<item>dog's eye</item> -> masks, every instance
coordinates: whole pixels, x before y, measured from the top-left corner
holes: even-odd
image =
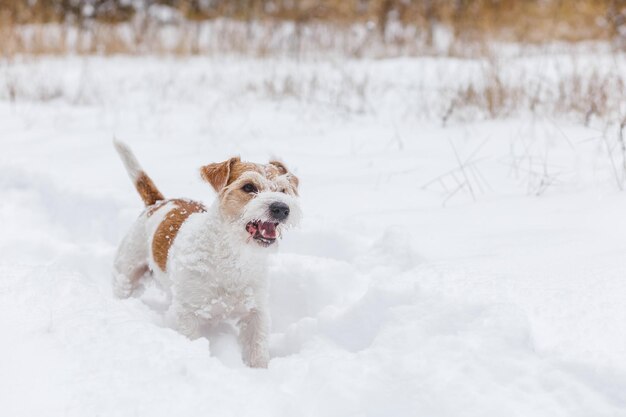
[[[284,187],[282,190],[281,188],[281,193],[287,193],[286,189]]]
[[[247,193],[254,193],[258,192],[257,188],[251,183],[246,183],[242,188],[243,191]]]

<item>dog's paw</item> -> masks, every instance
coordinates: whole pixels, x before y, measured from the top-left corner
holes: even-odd
[[[256,348],[248,351],[244,351],[242,357],[244,363],[248,366],[252,368],[267,368],[270,358],[267,349],[260,348]]]
[[[269,359],[263,358],[264,359],[259,359],[250,361],[245,363],[248,367],[255,368],[267,369],[269,361]]]

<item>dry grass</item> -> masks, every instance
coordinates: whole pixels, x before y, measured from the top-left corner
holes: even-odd
[[[170,17],[196,21],[224,18],[248,22],[257,21],[287,21],[302,24],[322,22],[346,25],[370,22],[385,36],[390,23],[395,22],[420,27],[428,31],[439,23],[454,29],[459,36],[474,37],[487,33],[492,36],[496,33],[514,37],[518,41],[573,40],[606,37],[623,23],[619,19],[624,15],[626,4],[623,0],[577,0],[573,1],[555,0],[395,0],[286,0],[139,0],[132,2],[117,0],[98,1],[90,0],[0,0],[0,9],[6,19],[21,24],[57,22],[72,23],[82,26],[87,22],[94,21],[109,23],[127,22],[141,15],[151,15],[151,11],[168,8]]]
[[[231,20],[217,20],[210,22],[189,22],[179,25],[163,25],[148,21],[139,21],[116,25],[93,23],[85,28],[56,24],[18,25],[8,24],[0,25],[0,54],[5,56],[24,55],[56,55],[67,54],[90,55],[111,55],[115,54],[136,55],[148,54],[185,56],[196,55],[237,54],[256,57],[281,56],[300,58],[308,56],[371,57],[438,55],[464,55],[473,54],[480,49],[478,44],[457,45],[447,44],[436,48],[426,43],[426,39],[410,27],[395,26],[393,38],[387,39],[372,28],[365,25],[344,26],[316,23],[306,24],[263,22],[244,23]]]
[[[482,44],[496,40],[524,43],[537,43],[558,41],[607,40],[623,41],[626,37],[626,0],[455,0],[296,0],[288,1],[250,0],[226,1],[143,0],[131,3],[115,0],[105,2],[48,0],[0,0],[0,50],[4,55],[19,54],[121,54],[162,53],[186,55],[231,51],[262,56],[266,54],[286,54],[299,55],[313,51],[329,51],[351,56],[374,55],[413,55],[441,52],[437,34],[443,31],[451,36],[447,53],[473,56]]]
[[[558,74],[550,81],[535,74],[528,74],[522,70],[507,74],[500,66],[490,62],[484,69],[481,77],[457,88],[451,92],[447,92],[449,98],[449,105],[441,116],[442,123],[446,124],[450,120],[483,118],[490,119],[503,118],[522,113],[529,113],[535,115],[570,115],[587,126],[595,119],[610,120],[618,120],[624,111],[622,98],[626,96],[626,75],[617,69],[600,72],[596,70],[582,72],[570,71]]]

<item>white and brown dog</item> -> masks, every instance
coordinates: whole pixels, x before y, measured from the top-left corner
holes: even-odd
[[[199,337],[199,326],[231,319],[238,320],[239,336],[243,361],[251,367],[267,367],[269,359],[268,344],[269,329],[267,256],[281,235],[281,230],[296,224],[301,214],[297,202],[298,179],[280,162],[272,161],[267,164],[243,162],[237,157],[218,163],[212,163],[201,168],[201,176],[219,193],[215,204],[207,208],[201,203],[184,199],[165,199],[140,166],[128,147],[116,141],[115,146],[146,207],[119,246],[114,264],[114,293],[121,298],[128,297],[142,276],[148,272],[165,288],[171,290],[172,302],[167,317],[180,332],[191,338]]]

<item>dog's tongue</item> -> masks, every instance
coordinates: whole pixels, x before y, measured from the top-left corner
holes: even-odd
[[[258,226],[259,233],[260,233],[262,237],[269,239],[275,239],[277,234],[275,224],[270,222],[261,222]]]

